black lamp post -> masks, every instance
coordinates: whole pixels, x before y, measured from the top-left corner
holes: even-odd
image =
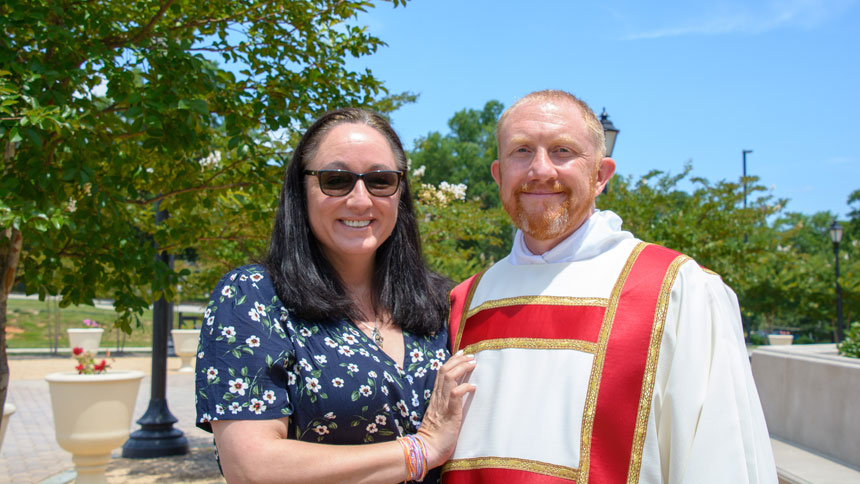
[[[743,191],[744,195],[743,204],[744,209],[748,208],[747,207],[747,183],[746,179],[747,175],[747,154],[752,153],[752,150],[742,150],[743,162]]]
[[[188,442],[182,431],[173,427],[178,420],[169,410],[166,397],[167,360],[168,352],[168,329],[173,315],[172,306],[163,296],[153,303],[153,332],[151,373],[151,395],[147,410],[137,422],[142,428],[130,434],[129,440],[122,446],[122,456],[126,458],[149,458],[188,454]],[[161,250],[155,257],[169,267],[173,268],[173,256]],[[167,211],[156,209],[156,223],[161,223],[168,217]]]
[[[617,136],[619,131],[610,120],[604,107],[600,117],[600,121],[604,130],[605,140],[605,157],[611,157],[613,152]],[[607,182],[605,189],[605,193],[609,193],[609,183]]]
[[[829,229],[830,238],[833,244],[835,260],[835,270],[836,308],[837,312],[836,331],[836,343],[842,342],[844,336],[843,323],[841,287],[839,283],[839,245],[841,241],[843,233],[843,227],[834,219]]]

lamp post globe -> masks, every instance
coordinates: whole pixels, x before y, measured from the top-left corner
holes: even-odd
[[[611,157],[613,152],[618,133],[620,132],[609,119],[609,117],[604,106],[600,118],[599,117],[605,136],[605,157]],[[610,184],[607,182],[604,193],[609,193]]]

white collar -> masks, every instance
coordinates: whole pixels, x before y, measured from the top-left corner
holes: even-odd
[[[550,250],[540,255],[533,254],[525,244],[524,235],[521,230],[517,230],[511,252],[508,258],[509,262],[515,265],[570,262],[592,258],[610,249],[623,240],[633,238],[632,233],[621,230],[622,220],[617,214],[608,210],[595,210],[577,230]]]

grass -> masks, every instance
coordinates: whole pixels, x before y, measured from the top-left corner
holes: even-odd
[[[152,311],[147,309],[140,318],[140,327],[134,327],[131,336],[112,326],[117,316],[115,311],[88,306],[70,306],[66,308],[58,308],[55,301],[42,301],[31,299],[10,299],[7,306],[7,322],[6,335],[9,348],[51,348],[54,338],[54,332],[57,328],[58,348],[67,348],[69,344],[66,329],[71,328],[84,328],[83,319],[96,320],[105,331],[102,337],[102,348],[126,347],[152,347]],[[179,318],[174,314],[174,328]],[[59,324],[55,325],[56,318]]]

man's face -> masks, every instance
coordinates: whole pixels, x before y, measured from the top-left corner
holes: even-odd
[[[510,112],[499,132],[499,159],[492,163],[492,174],[500,188],[500,195],[505,209],[525,235],[527,245],[533,253],[540,254],[550,249],[576,230],[592,213],[596,196],[603,188],[614,171],[614,163],[609,157],[598,161],[593,141],[578,106],[570,102],[535,100],[523,103]]]

